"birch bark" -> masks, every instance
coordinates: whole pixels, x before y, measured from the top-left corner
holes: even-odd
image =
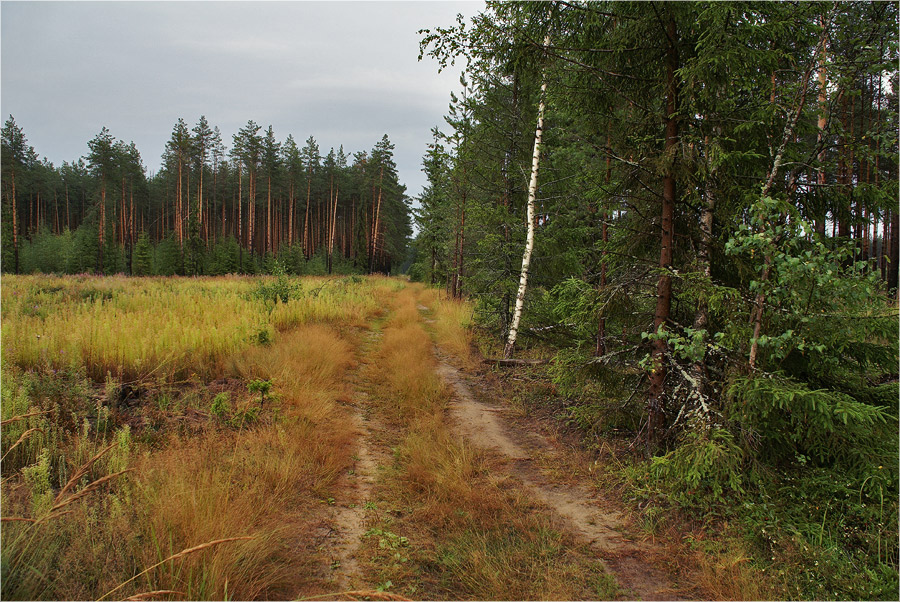
[[[534,223],[536,194],[545,108],[546,84],[546,69],[543,74],[540,95],[532,161],[532,167],[528,192],[526,221],[527,225],[526,243],[524,250],[519,284],[514,311],[504,352],[505,359],[511,358],[517,337],[526,293],[530,265],[534,244],[535,227]],[[549,35],[544,38],[544,49],[549,46]]]

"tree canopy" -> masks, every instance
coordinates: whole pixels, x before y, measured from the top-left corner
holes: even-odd
[[[480,15],[449,29],[422,30],[421,56],[436,59],[439,70],[456,61],[464,62],[463,93],[452,95],[444,129],[437,128],[423,163],[429,184],[420,198],[415,276],[476,300],[481,322],[503,342],[510,330],[527,231],[528,188],[543,81],[547,86],[537,205],[531,221],[535,231],[519,348],[555,348],[554,371],[570,405],[629,399],[635,413],[624,425],[664,467],[687,471],[719,493],[746,484],[743,468],[755,462],[787,467],[801,460],[857,472],[857,485],[888,477],[875,467],[896,460],[896,380],[898,355],[897,306],[898,9],[896,3],[672,3],[592,2],[490,3]],[[725,463],[698,468],[697,459],[715,447]]]
[[[316,141],[311,135],[301,150],[291,135],[281,142],[271,126],[264,129],[251,119],[234,135],[231,148],[226,150],[220,131],[201,116],[194,128],[179,117],[167,141],[160,171],[150,176],[134,143],[117,140],[105,126],[89,143],[86,156],[58,168],[38,156],[11,115],[3,128],[3,270],[7,272],[78,272],[146,274],[208,274],[269,272],[276,260],[292,273],[391,272],[403,263],[411,230],[410,202],[397,175],[391,140],[385,135],[352,166],[342,148],[330,151],[324,165]]]

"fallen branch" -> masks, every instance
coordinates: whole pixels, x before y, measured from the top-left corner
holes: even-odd
[[[507,359],[503,358],[485,358],[482,362],[488,365],[493,365],[497,366],[510,367],[525,365],[543,365],[549,363],[549,360],[545,359],[515,359],[511,358]]]

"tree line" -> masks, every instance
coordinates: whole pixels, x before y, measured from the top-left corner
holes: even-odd
[[[392,272],[404,259],[411,230],[410,201],[398,179],[391,141],[386,134],[371,150],[347,154],[342,146],[322,156],[316,141],[311,135],[301,149],[291,134],[279,142],[271,126],[265,129],[251,120],[235,134],[228,149],[218,127],[212,127],[203,115],[193,128],[179,117],[167,141],[160,171],[149,176],[135,144],[116,139],[105,127],[89,142],[87,155],[58,167],[39,156],[11,115],[2,129],[3,234],[2,265],[5,272],[109,273],[186,275],[269,272],[277,260],[291,273]]]
[[[444,68],[458,61],[465,65],[460,93],[451,95],[449,111],[422,161],[429,183],[419,200],[413,276],[476,300],[478,315],[510,355],[522,347],[549,346],[556,350],[552,373],[572,415],[584,417],[587,407],[605,428],[632,433],[649,453],[680,459],[679,470],[718,490],[739,488],[749,466],[795,466],[799,458],[867,477],[897,481],[874,467],[896,456],[897,291],[898,277],[898,8],[896,3],[492,2],[470,22],[422,31],[421,54]]]

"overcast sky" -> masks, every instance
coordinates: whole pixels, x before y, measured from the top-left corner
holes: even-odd
[[[438,74],[436,62],[427,58],[418,63],[418,29],[452,25],[458,12],[469,18],[482,8],[482,2],[12,2],[2,1],[2,63],[0,97],[4,122],[11,113],[38,154],[58,166],[87,154],[87,143],[105,125],[117,139],[136,143],[148,172],[158,171],[164,146],[180,116],[193,128],[202,114],[223,132],[223,141],[230,147],[233,134],[251,118],[265,128],[271,124],[280,142],[291,133],[300,147],[311,134],[317,139],[322,155],[342,144],[347,153],[370,149],[386,132],[394,144],[399,174],[411,197],[419,194],[425,182],[420,163],[434,125],[444,125],[451,90],[458,89],[458,69]]]

